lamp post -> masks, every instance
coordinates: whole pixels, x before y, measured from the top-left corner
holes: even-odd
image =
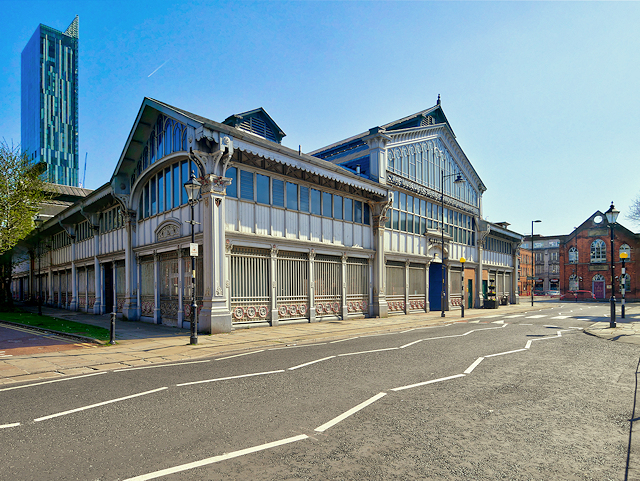
[[[442,213],[441,217],[442,221],[441,226],[441,237],[442,259],[442,277],[441,300],[441,317],[445,317],[445,302],[446,296],[445,285],[444,242],[444,180],[450,177],[456,176],[454,183],[457,184],[465,183],[460,173],[454,173],[446,175],[444,174],[444,170],[441,170],[441,203]]]
[[[626,281],[626,277],[625,262],[628,257],[627,252],[620,252],[620,258],[622,263],[621,270],[621,281],[622,279],[621,286],[621,318],[625,318],[625,303]]]
[[[195,284],[196,277],[195,264],[195,258],[198,252],[198,247],[195,243],[195,236],[194,227],[196,223],[194,219],[194,207],[197,202],[200,193],[201,183],[197,180],[192,170],[190,178],[184,185],[187,194],[191,212],[191,220],[186,222],[191,223],[191,243],[190,247],[191,261],[191,272],[192,276],[191,285],[192,296],[191,313],[191,329],[190,344],[195,346],[198,342],[196,310],[197,311]]]
[[[462,292],[461,313],[461,317],[464,318],[464,314],[465,294],[464,271],[464,265],[466,261],[465,257],[461,257],[460,260],[462,267],[461,284],[462,282]]]
[[[543,221],[539,220],[533,220],[531,226],[531,243],[532,265],[532,271],[531,294],[531,305],[534,306],[534,299],[535,277],[535,262],[534,243],[533,239],[534,233],[534,223],[539,223]]]
[[[613,202],[612,202],[610,207],[605,213],[610,229],[610,237],[611,263],[611,286],[610,309],[610,328],[616,328],[615,315],[615,290],[614,267],[614,225],[620,212],[615,209]]]
[[[42,291],[41,286],[41,274],[40,276],[41,268],[41,263],[40,240],[40,229],[43,223],[43,219],[38,216],[34,217],[34,224],[36,225],[37,233],[37,246],[36,251],[38,258],[38,293],[37,297],[38,309],[38,315],[42,317],[42,308],[41,295]]]

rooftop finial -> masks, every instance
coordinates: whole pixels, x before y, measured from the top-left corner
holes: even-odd
[[[438,94],[437,105],[441,105],[441,101],[440,94]]]

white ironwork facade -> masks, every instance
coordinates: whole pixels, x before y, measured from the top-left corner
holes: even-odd
[[[145,99],[110,182],[45,223],[39,233],[45,247],[25,258],[14,272],[13,292],[16,299],[32,298],[42,280],[41,297],[49,305],[99,314],[113,312],[124,318],[188,328],[194,293],[201,332],[227,332],[234,328],[288,322],[308,322],[429,311],[436,275],[444,270],[447,284],[447,310],[456,294],[448,292],[462,256],[480,279],[482,262],[477,242],[483,184],[460,149],[447,125],[433,125],[387,132],[379,128],[362,137],[358,149],[368,157],[370,172],[364,176],[322,158],[287,149],[277,142],[284,135],[263,110],[251,111],[254,121],[216,123],[150,99]],[[203,185],[195,212],[195,240],[199,247],[196,265],[196,291],[191,293],[190,210],[183,185],[193,171]],[[440,172],[463,172],[467,185],[440,184]],[[272,133],[262,138],[245,130],[257,122]],[[437,207],[443,203],[438,188],[446,195],[444,211]]]

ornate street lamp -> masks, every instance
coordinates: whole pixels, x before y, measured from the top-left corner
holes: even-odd
[[[195,258],[197,255],[197,244],[195,244],[195,238],[194,227],[196,223],[194,219],[194,207],[198,200],[200,193],[201,183],[197,180],[194,172],[192,170],[190,178],[184,185],[188,198],[188,202],[191,209],[191,220],[186,222],[191,223],[191,243],[190,247],[192,279],[191,286],[192,296],[191,313],[191,329],[190,344],[195,346],[198,342],[197,329],[197,321],[196,312],[197,310],[195,284],[196,277],[195,264]]]
[[[610,328],[616,328],[615,315],[615,291],[614,258],[614,226],[617,220],[619,213],[615,208],[612,201],[610,208],[605,213],[610,229],[610,237],[611,263],[611,286],[610,309]]]
[[[447,175],[444,174],[444,170],[441,170],[441,203],[442,213],[441,217],[442,221],[441,226],[441,237],[442,245],[441,243],[442,253],[442,277],[441,300],[441,317],[445,317],[445,302],[446,296],[445,285],[444,242],[444,180],[450,177],[456,176],[454,183],[459,184],[464,183],[464,179],[462,177],[460,173],[455,173]]]
[[[535,278],[535,263],[534,244],[533,240],[534,232],[534,223],[538,223],[543,222],[540,220],[532,220],[531,235],[531,244],[532,264],[531,297],[531,305],[534,306],[534,298]]]

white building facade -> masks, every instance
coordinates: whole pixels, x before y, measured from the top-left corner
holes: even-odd
[[[19,263],[14,272],[13,297],[24,299],[39,295],[48,305],[97,313],[117,312],[124,318],[188,328],[194,293],[200,332],[227,332],[239,327],[391,315],[483,305],[482,282],[486,261],[481,240],[482,195],[486,188],[457,143],[440,105],[308,154],[280,145],[284,133],[262,108],[231,117],[219,123],[151,99],[145,98],[110,181],[43,224],[38,233],[41,248]],[[195,292],[191,290],[191,210],[184,185],[193,171],[202,185],[200,199],[194,208],[195,241],[198,245]],[[515,261],[507,256],[500,268],[516,283]],[[517,289],[508,288],[509,302],[516,302]]]

